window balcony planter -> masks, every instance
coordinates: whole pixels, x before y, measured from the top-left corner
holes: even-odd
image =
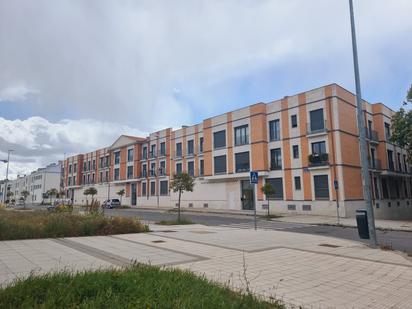
[[[320,166],[327,165],[329,164],[328,157],[328,153],[321,153],[319,154],[311,154],[308,156],[309,166],[313,167],[314,166]]]

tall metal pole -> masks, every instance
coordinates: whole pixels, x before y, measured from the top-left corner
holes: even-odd
[[[4,202],[8,197],[7,198],[8,191],[8,179],[9,167],[10,157],[10,153],[14,150],[8,150],[7,166],[6,169],[6,178],[5,193]]]
[[[368,165],[368,161],[365,124],[363,115],[363,111],[361,91],[359,72],[358,56],[357,51],[356,35],[355,26],[353,6],[353,1],[349,0],[352,38],[353,55],[354,69],[356,88],[357,117],[357,121],[359,133],[361,167],[362,171],[363,191],[364,198],[366,205],[369,232],[371,245],[375,247],[377,246],[377,241],[375,227],[374,214],[371,199],[371,189],[369,170]]]

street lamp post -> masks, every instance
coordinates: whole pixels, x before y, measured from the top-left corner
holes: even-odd
[[[361,91],[359,71],[359,67],[357,49],[353,4],[353,0],[349,0],[350,12],[352,41],[353,55],[354,69],[356,88],[357,117],[357,121],[359,133],[360,151],[362,175],[363,187],[363,193],[366,204],[368,225],[371,244],[372,246],[376,247],[377,245],[376,233],[375,228],[374,213],[371,200],[370,180],[368,164],[368,160],[366,138],[366,133],[365,124],[363,116],[363,111]]]

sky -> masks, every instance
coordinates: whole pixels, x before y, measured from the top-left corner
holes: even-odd
[[[9,180],[70,155],[111,145],[120,134],[143,136],[150,132],[165,128],[198,123],[206,118],[258,102],[268,102],[334,82],[354,92],[352,52],[348,0],[200,0],[196,1],[94,0],[0,0],[0,160],[6,158],[8,149],[14,149],[10,162]],[[395,110],[399,108],[412,81],[412,0],[354,0],[363,99],[372,102],[382,102]],[[0,180],[5,177],[6,165],[0,162]]]

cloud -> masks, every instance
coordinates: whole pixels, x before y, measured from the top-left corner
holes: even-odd
[[[124,134],[140,136],[146,136],[146,134],[130,127],[109,122],[105,122],[88,119],[76,120],[64,120],[54,123],[40,117],[33,117],[23,120],[7,120],[0,117],[0,132],[2,132],[0,139],[0,159],[7,159],[7,149],[13,149],[10,170],[10,176],[14,177],[18,174],[26,174],[37,168],[63,159],[65,154],[68,155],[90,151],[111,145],[119,135]],[[6,168],[5,164],[0,163],[0,178],[4,177]]]
[[[25,101],[28,97],[29,95],[33,95],[37,93],[37,91],[33,89],[28,89],[26,86],[22,85],[16,85],[2,89],[0,89],[0,102],[5,101],[14,102]]]

